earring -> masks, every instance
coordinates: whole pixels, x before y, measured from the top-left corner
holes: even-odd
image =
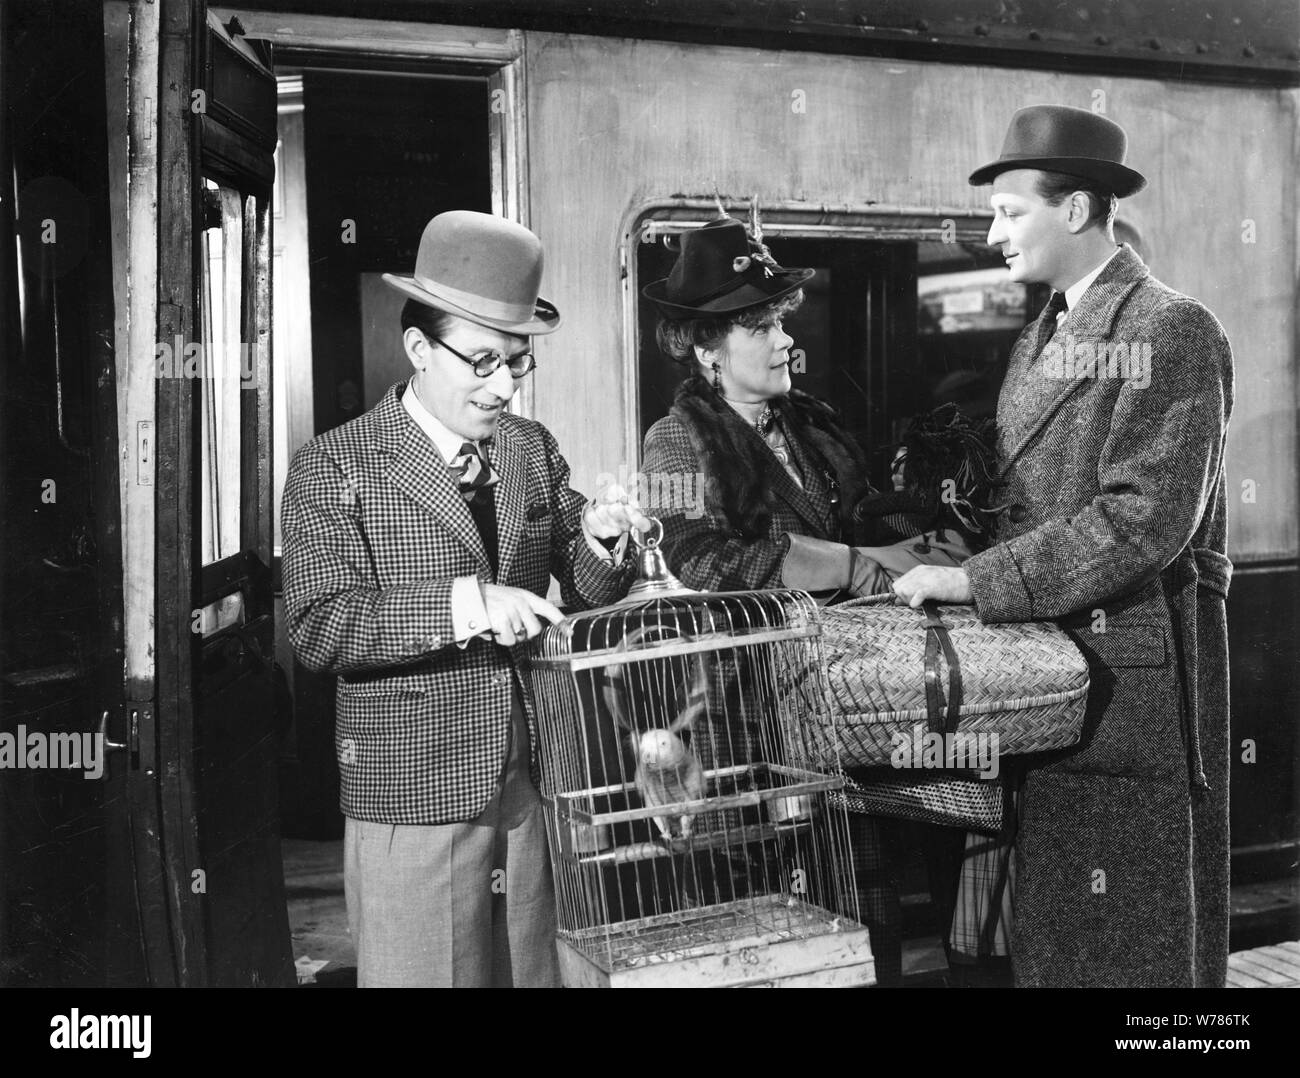
[[[721,394],[722,388],[720,378],[720,366],[716,363],[712,363],[713,379],[713,389]]]

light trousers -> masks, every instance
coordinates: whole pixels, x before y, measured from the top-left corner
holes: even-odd
[[[437,825],[397,825],[345,819],[344,880],[350,932],[358,955],[358,987],[551,987],[560,984],[555,942],[555,904],[541,801],[529,774],[528,730],[517,698],[512,717],[509,753],[497,791],[482,814],[472,821]]]

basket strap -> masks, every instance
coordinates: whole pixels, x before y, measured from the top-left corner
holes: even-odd
[[[921,604],[925,614],[926,642],[924,658],[928,730],[935,733],[955,732],[959,722],[962,697],[962,680],[959,660],[948,629],[941,616],[937,605],[930,600]],[[941,648],[947,663],[949,679],[946,722],[942,715],[944,705],[938,666],[938,655]]]

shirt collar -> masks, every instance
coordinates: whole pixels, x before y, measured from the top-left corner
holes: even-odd
[[[1072,311],[1077,305],[1086,291],[1119,251],[1121,249],[1117,246],[1108,258],[1066,290],[1064,294],[1068,309]]]
[[[482,454],[481,444],[451,431],[428,411],[416,394],[413,377],[408,383],[402,397],[402,404],[420,428],[429,438],[444,460],[449,463],[460,454],[461,446],[471,441]]]

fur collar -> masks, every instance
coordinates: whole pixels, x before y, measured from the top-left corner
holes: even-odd
[[[749,540],[767,537],[777,499],[767,479],[770,467],[781,467],[754,428],[742,419],[700,375],[692,373],[679,385],[671,411],[686,430],[705,477],[705,488],[709,509],[723,516],[736,535]],[[832,408],[802,391],[792,390],[787,396],[771,401],[789,436],[796,439],[818,467],[834,476],[840,487],[839,534],[821,537],[837,540],[851,535],[851,511],[867,488],[865,455]]]

